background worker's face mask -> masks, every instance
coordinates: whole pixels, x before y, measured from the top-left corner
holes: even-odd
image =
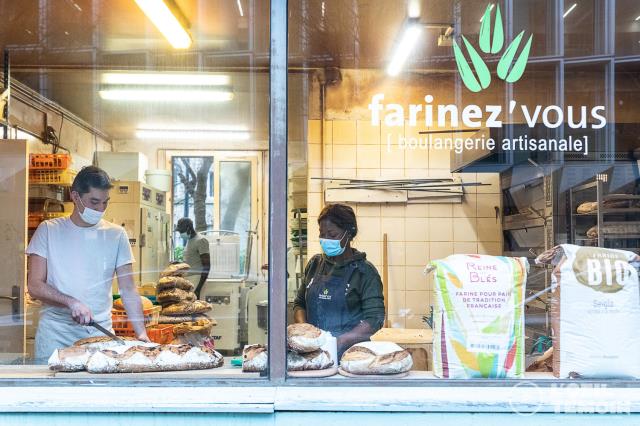
[[[341,238],[336,240],[334,239],[328,239],[320,238],[319,242],[323,251],[327,256],[332,257],[338,256],[345,252],[346,246],[344,248],[341,244],[342,239],[347,235],[346,230]]]
[[[79,213],[82,220],[86,223],[92,225],[97,224],[101,220],[104,215],[104,211],[99,211],[86,207],[82,201],[83,200],[79,197],[77,198],[84,209],[83,211]]]

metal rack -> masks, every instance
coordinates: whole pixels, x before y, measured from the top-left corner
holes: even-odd
[[[304,269],[307,252],[307,218],[302,216],[307,214],[307,208],[297,208],[292,209],[293,219],[291,226],[291,239],[293,251],[297,265],[299,261],[299,271],[296,271],[295,279],[296,285],[296,290],[301,285],[304,277]]]
[[[604,201],[618,198],[631,201],[640,199],[640,195],[624,195],[624,198],[613,195],[607,195],[607,175],[603,174],[596,177],[593,181],[571,188],[568,192],[568,204],[570,223],[570,242],[577,245],[616,248],[637,251],[640,247],[640,207],[614,208],[608,208],[604,207]],[[587,213],[577,213],[577,207],[584,201],[597,201],[597,209]],[[593,238],[587,237],[585,230],[595,225],[597,232],[597,237]],[[622,226],[629,228],[629,232],[611,232],[613,226]]]

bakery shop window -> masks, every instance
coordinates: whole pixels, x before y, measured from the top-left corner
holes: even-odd
[[[7,207],[1,221],[0,260],[6,279],[0,282],[0,364],[10,364],[30,378],[96,379],[98,373],[143,373],[148,380],[163,380],[156,372],[172,371],[175,376],[216,380],[259,378],[267,363],[266,351],[256,350],[243,371],[242,350],[246,344],[265,345],[268,337],[268,271],[263,270],[269,248],[268,228],[269,88],[269,2],[241,1],[214,2],[198,0],[145,2],[77,0],[21,4],[0,1],[7,24],[0,33],[0,51],[4,52],[0,127],[0,202]]]
[[[365,2],[289,1],[290,101],[300,99],[304,107],[289,112],[288,292],[288,378],[315,377],[324,380],[372,380],[592,378],[623,380],[640,378],[637,350],[630,352],[626,346],[638,343],[628,322],[640,312],[638,280],[640,174],[637,149],[639,57],[627,46],[633,34],[634,2],[478,1],[445,0]],[[613,28],[603,23],[614,19],[624,25]],[[619,58],[610,51],[615,43]]]

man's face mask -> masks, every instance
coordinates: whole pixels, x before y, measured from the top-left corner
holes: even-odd
[[[96,224],[101,220],[104,215],[104,211],[95,210],[85,206],[79,195],[78,199],[84,210],[79,213],[82,220],[86,223],[92,225]]]

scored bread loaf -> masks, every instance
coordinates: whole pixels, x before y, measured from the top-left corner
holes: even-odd
[[[412,358],[409,352],[396,344],[391,342],[374,341],[368,341],[355,344],[343,354],[340,362],[340,366],[344,371],[354,374],[395,374],[407,372],[412,368],[413,364]]]
[[[162,291],[158,293],[156,298],[157,302],[164,306],[170,304],[183,301],[194,301],[196,298],[195,293],[177,288],[173,288]]]
[[[161,324],[181,324],[179,323],[198,321],[204,319],[208,319],[207,314],[196,314],[192,315],[160,315],[158,322]]]
[[[161,278],[171,276],[184,276],[191,267],[186,263],[177,263],[169,265],[166,269],[161,272],[160,276]]]
[[[108,337],[91,337],[76,341],[72,347],[57,349],[53,352],[48,361],[49,368],[56,371],[65,372],[84,371],[91,355],[98,351],[116,348],[126,349],[134,346],[153,347],[158,345],[153,343],[139,341],[131,337],[122,337],[125,344],[123,345]]]
[[[159,345],[152,348],[141,346],[136,346],[129,348],[115,348],[111,350],[104,350],[94,353],[87,362],[87,371],[91,373],[126,373],[206,369],[220,367],[223,363],[223,356],[211,348],[203,347],[198,347],[190,345]]]
[[[319,370],[325,369],[331,367],[334,363],[329,353],[323,350],[317,350],[317,351],[306,353],[299,353],[292,351],[288,351],[287,356],[287,369],[290,371],[296,371]]]
[[[180,302],[172,305],[164,306],[161,312],[162,315],[189,315],[203,313],[210,311],[212,309],[212,305],[209,303],[201,300],[197,300],[192,302]]]
[[[195,288],[193,284],[188,280],[182,277],[174,276],[167,276],[169,277],[164,277],[159,280],[156,286],[156,290],[157,294],[166,290],[177,288],[185,291],[192,292]]]
[[[327,337],[327,333],[320,329],[308,323],[295,323],[297,324],[292,324],[287,327],[287,341],[289,349],[299,353],[307,353],[319,350],[325,343]]]
[[[266,371],[267,368],[268,356],[267,348],[263,345],[259,344],[255,344],[251,345],[245,345],[243,352],[242,372],[259,372]]]

